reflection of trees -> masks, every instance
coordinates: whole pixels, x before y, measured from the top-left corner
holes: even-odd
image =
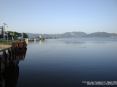
[[[20,60],[24,60],[26,52],[26,49],[21,49],[19,50],[12,55],[9,54],[11,53],[7,54],[0,55],[0,87],[16,87],[18,78],[19,76],[19,65],[18,65]]]

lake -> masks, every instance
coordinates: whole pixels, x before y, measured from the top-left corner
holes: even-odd
[[[18,67],[19,71],[18,72],[18,78],[16,83],[17,87],[87,87],[85,82],[84,84],[83,81],[117,81],[117,40],[99,39],[95,40],[96,39],[87,39],[89,40],[83,39],[49,39],[44,41],[31,42],[28,44],[27,51],[25,57],[26,58],[22,60],[24,61],[20,61]],[[87,86],[90,87],[92,86]]]

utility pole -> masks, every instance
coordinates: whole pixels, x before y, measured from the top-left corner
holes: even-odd
[[[6,33],[7,35],[7,43],[8,41],[8,25],[7,27]]]
[[[0,38],[3,38],[3,26],[0,26]]]
[[[3,30],[2,31],[3,35],[3,39],[5,39],[5,29],[7,24],[5,23],[3,23]]]

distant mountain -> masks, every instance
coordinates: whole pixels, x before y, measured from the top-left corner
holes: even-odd
[[[93,37],[102,38],[106,38],[104,37],[110,38],[108,37],[113,38],[115,38],[116,37],[117,39],[117,33],[113,33],[101,32],[96,32],[88,34],[83,32],[65,32],[67,33],[59,34],[39,34],[27,33],[30,39],[31,38],[36,38],[40,36],[40,35],[48,39],[51,38],[85,38],[83,37],[88,38],[95,38]]]
[[[116,33],[112,33],[102,32],[96,32],[88,34],[87,34],[83,32],[68,32],[61,35],[61,36],[66,38],[71,37],[77,37],[75,38],[80,37],[91,37],[89,38],[96,37],[100,38],[107,37],[117,37],[117,34]]]
[[[110,37],[112,35],[110,33],[102,32],[96,32],[94,33],[88,34],[87,37]]]
[[[62,33],[62,37],[85,37],[87,34],[83,32],[67,32],[63,34]]]
[[[117,34],[116,33],[112,33],[102,32],[93,32],[95,33],[88,34],[87,37],[117,37]]]

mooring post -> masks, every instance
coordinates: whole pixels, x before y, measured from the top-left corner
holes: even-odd
[[[1,56],[0,60],[1,64],[0,70],[1,68],[1,73],[4,72],[5,68],[4,60],[5,62],[4,57],[5,56]]]

